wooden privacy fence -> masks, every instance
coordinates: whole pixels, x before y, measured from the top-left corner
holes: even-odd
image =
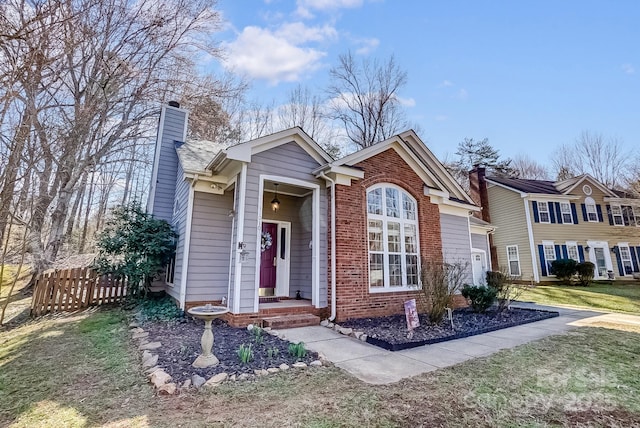
[[[50,312],[73,311],[92,306],[118,302],[126,296],[126,280],[115,278],[111,275],[99,275],[93,270],[89,268],[78,268],[74,269],[59,270],[41,275],[36,281],[31,308],[31,316],[39,316]]]

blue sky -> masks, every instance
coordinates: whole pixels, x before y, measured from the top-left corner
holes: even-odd
[[[640,1],[478,1],[322,0],[220,0],[219,6],[226,22],[225,28],[217,37],[228,51],[226,65],[245,75],[252,85],[248,97],[267,103],[281,101],[290,89],[299,83],[319,92],[326,86],[329,67],[334,65],[339,54],[350,50],[358,55],[382,58],[394,54],[398,64],[408,72],[409,83],[399,94],[405,101],[410,122],[420,125],[420,135],[437,156],[452,155],[458,143],[466,137],[477,139],[487,138],[506,157],[523,154],[548,165],[552,151],[561,144],[573,142],[582,131],[588,130],[619,139],[627,150],[635,150],[640,141]]]

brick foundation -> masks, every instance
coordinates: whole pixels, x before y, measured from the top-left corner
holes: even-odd
[[[341,321],[351,318],[391,315],[404,312],[403,302],[412,298],[421,301],[421,291],[385,292],[369,293],[366,190],[375,184],[384,183],[394,184],[402,188],[416,199],[418,212],[420,256],[424,260],[442,261],[440,218],[438,205],[430,203],[430,198],[424,195],[424,184],[422,180],[393,149],[389,149],[355,165],[363,170],[365,175],[363,180],[352,182],[351,186],[336,185],[336,272],[337,320]]]

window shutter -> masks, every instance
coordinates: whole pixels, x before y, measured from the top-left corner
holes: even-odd
[[[550,221],[553,225],[554,224],[556,223],[555,208],[555,203],[551,202],[548,202],[548,206]]]
[[[544,249],[543,245],[538,245],[539,255],[541,266],[541,275],[544,276],[548,276],[547,270],[544,253]]]
[[[578,224],[579,223],[578,221],[576,205],[575,203],[570,203],[571,209],[573,221],[574,224]],[[584,208],[584,205],[583,206]]]
[[[538,206],[537,201],[532,201],[533,213],[534,217],[534,221],[535,223],[539,223],[539,221]]]
[[[558,260],[562,258],[561,247],[560,245],[556,245],[554,246],[555,248],[556,260]]]
[[[620,256],[619,246],[614,246],[613,249],[613,251],[616,257],[617,263],[618,268],[620,276],[624,276],[625,273],[624,270]]]
[[[562,224],[563,222],[562,212],[560,207],[560,203],[556,203],[558,202],[552,204],[555,206],[556,213],[557,223]]]
[[[581,204],[581,206],[583,217],[583,221],[587,222],[588,220],[587,212],[586,210],[586,206],[585,204]]]
[[[633,271],[636,272],[640,272],[640,268],[638,264],[638,260],[636,251],[635,247],[631,246],[630,245],[631,260],[632,258]]]
[[[569,258],[568,253],[567,247],[566,245],[562,245],[561,247],[562,251],[562,257],[563,259],[567,259]]]
[[[599,222],[603,222],[603,218],[602,209],[600,204],[597,204],[596,207],[597,212],[598,216],[598,220]]]
[[[611,208],[609,204],[607,204],[606,207],[607,212],[608,216],[609,222],[610,225],[614,225],[614,222],[613,217],[611,212]]]
[[[580,263],[584,263],[585,261],[584,247],[582,245],[578,245],[578,249],[579,259]]]

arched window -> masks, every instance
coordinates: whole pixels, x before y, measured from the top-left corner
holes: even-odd
[[[385,291],[413,287],[417,287],[419,283],[419,252],[417,206],[415,199],[409,194],[397,186],[389,184],[372,186],[367,192],[369,276],[370,291]]]
[[[599,222],[596,206],[595,200],[591,197],[587,197],[586,199],[585,197],[585,208],[587,216],[588,221],[591,222]]]

